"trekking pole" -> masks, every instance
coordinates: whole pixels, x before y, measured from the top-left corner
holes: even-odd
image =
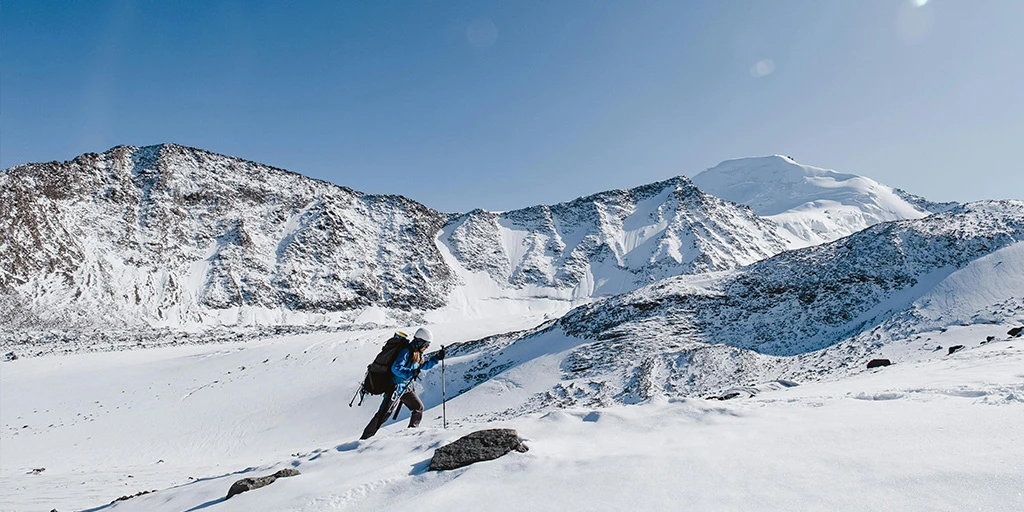
[[[445,376],[445,363],[444,359],[441,360],[442,370],[442,380],[441,384],[442,390],[442,410],[443,428],[446,429],[446,407]],[[443,351],[445,347],[442,344],[441,350]]]

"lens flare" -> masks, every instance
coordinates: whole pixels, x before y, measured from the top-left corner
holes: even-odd
[[[775,65],[772,59],[762,59],[753,65],[750,69],[751,77],[760,78],[772,74],[775,69]]]

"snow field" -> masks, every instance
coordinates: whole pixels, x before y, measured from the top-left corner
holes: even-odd
[[[371,396],[361,409],[345,406],[364,368],[390,331],[301,336],[232,345],[176,347],[131,352],[24,359],[3,364],[0,420],[3,448],[0,510],[234,511],[265,510],[578,510],[669,509],[683,506],[692,510],[1022,510],[1024,499],[1024,341],[1004,338],[979,346],[977,336],[999,326],[976,326],[933,333],[926,346],[886,346],[897,364],[843,378],[763,392],[748,400],[656,399],[637,406],[543,410],[521,416],[497,414],[558,379],[558,359],[580,340],[509,346],[508,357],[523,363],[448,402],[449,430],[441,430],[437,367],[421,393],[428,407],[422,429],[404,429],[407,413],[366,442],[356,439],[380,399]],[[517,428],[531,451],[449,472],[425,472],[433,449],[471,431],[499,427]],[[232,482],[246,476],[263,476],[284,467],[296,467],[302,474],[221,502]],[[468,323],[431,326],[439,342],[479,338],[485,326]],[[448,390],[457,389],[459,357],[448,360]],[[932,345],[969,345],[953,355],[927,350]],[[105,507],[114,497],[154,489],[159,491]],[[510,321],[500,327],[524,328]]]

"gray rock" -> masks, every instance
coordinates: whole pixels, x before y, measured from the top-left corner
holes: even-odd
[[[1024,330],[1024,327],[1016,327],[1009,330],[1008,333],[1009,336],[1017,337],[1021,335]]]
[[[891,363],[891,361],[887,359],[872,359],[867,365],[868,369],[879,367],[889,366]]]
[[[124,495],[112,501],[111,503],[116,503],[120,501],[126,501],[133,498],[147,494],[157,492],[157,489],[148,490],[141,491],[133,495]]]
[[[964,346],[962,345],[955,345],[948,348],[948,355],[950,355],[964,348]]]
[[[512,451],[524,452],[528,450],[514,429],[490,429],[474,432],[436,450],[431,460],[429,469],[433,471],[454,469],[478,462],[496,459]]]
[[[300,471],[290,468],[286,468],[268,476],[253,478],[245,478],[237,481],[231,486],[225,499],[228,499],[237,494],[251,490],[260,488],[270,484],[279,478],[295,476],[300,474]]]

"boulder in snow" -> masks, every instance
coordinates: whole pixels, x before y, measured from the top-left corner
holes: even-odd
[[[889,366],[892,362],[888,359],[873,359],[867,363],[867,368],[870,369],[880,367]]]
[[[1008,333],[1009,336],[1017,337],[1021,335],[1024,330],[1024,327],[1016,327],[1009,330]]]
[[[286,468],[268,476],[253,478],[245,478],[237,481],[231,486],[225,499],[228,499],[237,494],[269,485],[279,478],[299,475],[300,471],[290,468]]]
[[[955,345],[950,347],[949,347],[947,356],[948,355],[950,355],[957,351],[958,351],[964,348],[964,345]]]
[[[430,464],[429,469],[433,471],[454,469],[478,462],[496,459],[512,451],[524,452],[528,450],[514,429],[488,429],[474,432],[436,450]]]
[[[709,396],[704,399],[709,400],[718,400],[722,401],[740,398],[744,399],[751,398],[759,393],[759,389],[752,387],[738,387],[728,389],[722,392],[721,395],[715,396]]]

